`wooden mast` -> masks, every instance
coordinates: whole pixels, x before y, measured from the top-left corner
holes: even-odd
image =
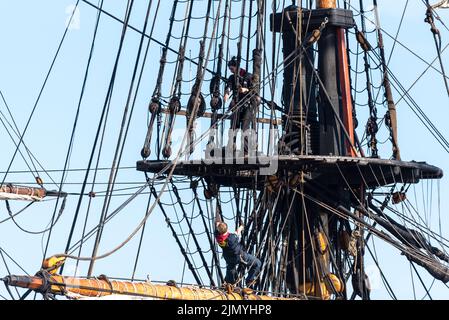
[[[352,157],[356,157],[357,156],[356,152],[353,147],[355,144],[355,140],[353,116],[353,108],[352,101],[348,59],[347,52],[347,48],[345,38],[345,30],[342,28],[337,28],[337,34],[338,61],[342,107],[342,120],[344,124],[345,128],[348,133],[349,137],[349,142],[345,140],[346,150],[347,154]]]
[[[317,0],[317,8],[320,9],[330,9],[335,8],[337,7],[336,0]]]

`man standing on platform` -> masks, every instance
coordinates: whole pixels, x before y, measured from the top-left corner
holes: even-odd
[[[231,72],[230,76],[227,80],[224,98],[224,102],[227,103],[232,93],[232,100],[228,109],[232,111],[232,124],[229,133],[228,148],[231,148],[233,154],[235,150],[236,136],[237,130],[242,129],[243,151],[246,157],[248,154],[248,136],[250,128],[255,129],[255,116],[254,111],[251,106],[251,99],[252,75],[244,69],[239,67],[240,63],[236,57],[233,57],[228,63],[228,67]]]

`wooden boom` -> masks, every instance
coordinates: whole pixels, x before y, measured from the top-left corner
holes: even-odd
[[[43,188],[26,187],[9,185],[0,185],[0,200],[18,200],[35,201],[39,201],[48,196],[55,196],[66,197],[67,193],[55,191],[49,191]]]
[[[50,293],[58,295],[74,295],[86,298],[97,298],[114,295],[132,296],[150,299],[161,300],[293,300],[286,298],[281,298],[262,295],[257,295],[253,293],[248,294],[233,292],[227,292],[217,289],[210,289],[195,287],[181,287],[166,285],[157,285],[147,282],[128,282],[94,278],[89,279],[81,278],[68,277],[46,273],[46,276],[8,276],[3,279],[6,285],[28,289],[44,293]]]
[[[45,197],[47,193],[45,189],[41,188],[25,187],[21,187],[9,185],[2,185],[0,188],[0,199],[5,200],[28,200],[37,201],[41,200]]]

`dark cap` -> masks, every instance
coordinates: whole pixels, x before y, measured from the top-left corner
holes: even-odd
[[[233,56],[231,60],[228,63],[228,67],[234,66],[237,67],[239,63],[238,59],[236,58],[238,57]]]

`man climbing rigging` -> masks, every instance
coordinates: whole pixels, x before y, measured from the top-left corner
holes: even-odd
[[[242,133],[243,147],[244,155],[248,155],[248,135],[251,135],[248,131],[250,128],[255,129],[255,123],[254,125],[255,116],[253,108],[251,106],[251,95],[250,95],[252,84],[252,74],[248,72],[244,69],[239,67],[240,63],[236,57],[233,57],[228,63],[228,67],[231,72],[231,74],[226,82],[225,94],[223,99],[225,103],[229,100],[230,95],[232,94],[232,100],[228,109],[233,112],[232,123],[229,133],[228,147],[232,147],[232,152],[236,151],[235,150],[236,130],[241,129]]]
[[[234,284],[238,281],[237,276],[238,274],[237,267],[241,264],[248,268],[249,268],[248,274],[246,280],[246,285],[249,289],[253,287],[261,270],[261,261],[254,256],[244,251],[240,242],[241,233],[245,229],[242,222],[235,232],[236,233],[229,233],[227,224],[223,222],[218,212],[215,219],[216,230],[215,235],[217,242],[223,251],[223,256],[227,264],[225,282],[229,284]]]

